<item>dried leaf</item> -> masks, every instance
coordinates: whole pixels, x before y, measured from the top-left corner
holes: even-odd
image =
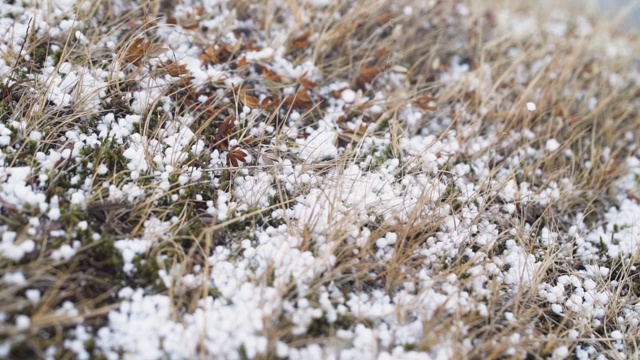
[[[220,64],[226,62],[231,59],[231,55],[237,50],[231,45],[227,44],[223,44],[215,45],[211,44],[205,49],[203,53],[198,56],[202,62],[202,66],[210,64]]]
[[[378,59],[386,57],[390,52],[388,49],[384,48],[379,48],[375,53],[376,58],[378,58]]]
[[[184,64],[179,64],[173,61],[169,60],[163,64],[163,68],[168,72],[170,76],[175,77],[180,77],[180,76],[188,74],[189,72]]]
[[[365,85],[373,82],[374,78],[381,72],[377,67],[373,66],[374,67],[369,67],[363,64],[360,68],[358,77],[356,79],[356,86],[360,89],[365,88]]]
[[[242,104],[249,107],[250,108],[257,108],[260,106],[260,102],[258,98],[254,96],[248,95],[246,89],[242,89],[239,93],[239,97]]]
[[[366,134],[368,127],[366,124],[362,124],[355,130],[347,129],[338,133],[335,141],[335,145],[339,147],[345,147],[349,144],[360,142]]]
[[[317,82],[315,82],[304,77],[301,77],[299,80],[300,83],[304,88],[311,89],[315,88],[317,86]]]
[[[198,19],[185,19],[187,20],[180,21],[179,25],[184,29],[187,30],[196,30],[198,29],[200,24],[200,20]]]
[[[295,96],[288,96],[283,103],[285,105],[291,106],[296,108],[307,109],[311,108],[313,106],[314,102],[309,95],[307,88],[301,87],[297,92]]]
[[[143,57],[154,58],[165,52],[167,49],[164,45],[160,44],[155,44],[142,38],[136,38],[133,42],[128,48],[126,48],[124,60],[137,66]]]
[[[243,68],[247,66],[248,65],[248,61],[247,61],[245,56],[242,56],[237,62],[237,67],[239,68]]]
[[[391,15],[387,12],[383,14],[378,16],[377,19],[378,24],[381,26],[388,24],[391,20],[392,19]]]
[[[134,40],[132,44],[126,49],[125,57],[125,61],[130,63],[137,64],[144,55],[146,51],[146,48],[150,45],[143,38],[139,38]]]
[[[249,39],[243,44],[242,45],[241,49],[245,51],[259,51],[263,49],[262,46],[258,45],[257,44],[257,40],[255,39]]]
[[[331,91],[330,93],[331,97],[335,98],[336,99],[341,99],[342,95],[342,92],[348,88],[346,87],[344,87],[339,89]]]
[[[176,25],[178,24],[178,20],[174,16],[170,15],[166,18],[166,23],[170,25]]]
[[[212,44],[207,47],[207,48],[203,53],[199,55],[200,60],[202,61],[202,65],[200,66],[203,66],[211,64],[216,64],[218,63],[217,54],[217,50],[216,50],[214,45]]]
[[[421,95],[417,97],[415,102],[417,106],[424,110],[430,111],[434,111],[437,109],[435,105],[435,100],[437,99],[428,95]]]
[[[234,121],[235,123],[235,116],[231,115],[228,115],[224,120],[217,129],[219,133],[226,135],[224,136],[229,135],[234,128],[235,126]]]
[[[306,48],[310,46],[311,44],[309,40],[308,40],[311,34],[311,33],[307,31],[307,32],[303,33],[302,35],[295,38],[290,41],[289,48],[291,50],[297,50]]]
[[[270,109],[275,107],[279,105],[280,101],[278,97],[273,95],[266,97],[260,102],[260,108],[265,109]]]
[[[240,162],[245,163],[246,163],[246,157],[249,155],[244,151],[240,149],[236,148],[230,151],[227,155],[227,165],[230,166],[234,167],[238,167]]]
[[[262,71],[262,76],[266,79],[272,82],[277,83],[281,83],[281,76],[274,71],[265,67]]]
[[[214,136],[214,142],[213,147],[221,151],[228,149],[229,137],[232,134],[235,127],[235,117],[232,115],[228,115],[225,119],[218,127],[215,135]]]

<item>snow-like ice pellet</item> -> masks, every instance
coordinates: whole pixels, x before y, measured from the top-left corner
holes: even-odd
[[[560,144],[557,140],[553,139],[548,139],[545,145],[545,149],[550,152],[556,151],[556,150],[560,148],[561,145]]]
[[[349,104],[354,102],[356,98],[356,94],[353,90],[349,89],[342,90],[341,97],[344,102]]]
[[[536,104],[532,102],[527,102],[526,105],[526,109],[530,112],[532,112],[536,110],[537,108]]]

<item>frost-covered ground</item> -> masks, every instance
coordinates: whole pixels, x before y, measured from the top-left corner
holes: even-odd
[[[634,358],[640,355],[640,157],[636,144],[640,129],[640,68],[638,40],[584,15],[526,7],[494,9],[453,1],[263,1],[112,1],[3,1],[0,15],[0,358],[156,359],[261,358],[419,359],[496,358],[606,359]]]

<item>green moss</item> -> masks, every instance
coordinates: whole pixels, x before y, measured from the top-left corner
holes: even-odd
[[[76,227],[79,222],[84,220],[88,220],[88,213],[77,206],[64,206],[60,208],[61,215],[59,220],[63,228],[70,232],[74,231]]]
[[[394,157],[393,152],[392,146],[391,145],[387,145],[382,151],[383,160],[391,159]]]
[[[137,122],[132,125],[134,133],[138,133],[143,135],[147,135],[154,132],[162,127],[163,123],[163,119],[162,118],[164,113],[163,106],[163,102],[158,102],[153,110],[146,116],[142,122]]]
[[[415,344],[408,343],[404,343],[406,344],[403,344],[403,348],[405,352],[408,352],[417,350],[417,348]]]
[[[38,355],[31,346],[30,346],[25,342],[19,342],[11,345],[11,349],[9,353],[9,359],[37,359]]]
[[[9,231],[19,232],[27,226],[29,222],[26,206],[22,211],[14,211],[9,213],[8,219],[4,218],[3,219]]]
[[[5,121],[9,119],[13,114],[13,109],[8,101],[0,101],[0,120],[4,120]],[[4,93],[4,85],[0,85],[0,93]]]
[[[356,323],[355,319],[349,312],[344,314],[339,314],[337,317],[335,322],[331,323],[327,322],[326,316],[322,316],[319,318],[313,320],[310,324],[307,329],[306,335],[313,337],[321,338],[326,337],[331,337],[335,335],[336,330],[344,330],[351,329]]]
[[[135,270],[134,274],[126,279],[127,284],[133,288],[145,288],[146,293],[160,293],[165,291],[166,289],[158,274],[160,269],[158,262],[153,259],[149,259],[144,256],[136,256],[133,261],[133,263]]]
[[[246,350],[244,344],[241,344],[238,350],[239,355],[242,360],[248,360],[249,358],[246,352]]]
[[[114,285],[121,285],[121,279],[127,278],[122,269],[124,264],[119,250],[114,245],[114,239],[107,234],[103,234],[100,240],[96,240],[95,244],[84,251],[83,256],[79,257],[79,267],[85,269],[90,269],[102,280],[106,281],[104,290],[105,292]]]
[[[385,132],[389,127],[391,117],[388,117],[383,119],[379,122],[377,128],[376,126],[375,132]]]
[[[330,337],[334,335],[336,330],[334,324],[330,324],[326,319],[326,316],[321,316],[320,318],[316,318],[308,326],[306,334],[310,337],[315,338],[326,337]]]
[[[460,201],[456,199],[452,199],[451,203],[451,207],[453,211],[457,213],[461,211],[464,206],[464,204]]]
[[[42,67],[47,58],[47,57],[49,53],[49,48],[48,44],[40,44],[34,48],[31,54],[30,54],[37,68],[38,68]]]
[[[62,49],[58,49],[52,54],[52,58],[54,66],[56,66],[59,64],[63,54],[63,50]]]
[[[128,170],[127,165],[128,161],[123,155],[124,150],[123,146],[118,144],[114,141],[106,141],[96,148],[87,146],[80,150],[80,158],[83,159],[81,162],[85,168],[89,162],[93,162],[96,167],[102,164],[106,165],[109,171],[103,175],[98,175],[98,178],[105,179],[116,173]]]
[[[204,201],[215,201],[217,198],[217,190],[211,181],[209,173],[204,172],[201,177],[197,182],[190,183],[185,186],[183,194],[180,196],[184,199],[188,199],[191,200],[196,198],[197,195],[200,195]]]

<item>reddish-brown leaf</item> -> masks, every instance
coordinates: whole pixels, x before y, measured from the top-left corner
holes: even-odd
[[[169,60],[163,64],[163,68],[173,77],[177,77],[188,74],[189,73],[186,67],[187,66],[183,64],[179,64],[173,61]]]
[[[186,20],[180,21],[179,25],[184,29],[187,30],[197,30],[199,27],[200,23],[199,19],[188,19]]]
[[[139,38],[134,40],[132,44],[126,49],[125,56],[125,61],[130,63],[137,64],[144,55],[146,50],[150,43],[146,42],[143,38]]]
[[[249,39],[243,44],[242,45],[242,50],[247,51],[259,51],[263,49],[262,46],[258,45],[256,39]]]
[[[165,46],[161,44],[155,44],[142,38],[136,38],[131,44],[125,51],[124,60],[135,65],[139,65],[140,62],[144,57],[149,58],[154,58],[158,56],[167,50]]]
[[[291,40],[289,45],[289,49],[292,50],[297,50],[309,47],[311,44],[309,40],[308,40],[311,34],[311,33],[307,31],[301,35]]]
[[[289,96],[284,100],[283,104],[286,105],[291,106],[295,108],[308,109],[312,107],[314,103],[313,99],[310,96],[307,88],[301,87],[297,92],[295,96]]]
[[[207,47],[207,48],[203,53],[199,55],[199,57],[202,62],[202,66],[208,65],[211,64],[217,64],[218,62],[217,55],[219,51],[220,50],[217,50],[213,44],[212,44]]]
[[[254,109],[259,107],[260,106],[260,102],[258,98],[254,96],[252,96],[248,94],[246,89],[242,89],[239,93],[239,97],[242,104],[249,107],[250,108]]]
[[[240,162],[245,163],[246,163],[246,161],[247,153],[240,149],[236,148],[232,148],[227,155],[227,165],[230,166],[234,167],[238,167]]]
[[[237,65],[239,69],[243,69],[244,68],[248,65],[248,61],[247,61],[245,56],[243,56],[237,60]]]
[[[374,78],[381,72],[376,66],[369,67],[363,64],[360,68],[358,77],[356,79],[356,86],[360,89],[365,88],[365,85],[373,82]]]
[[[317,86],[317,82],[315,82],[304,77],[301,77],[299,80],[300,83],[304,88],[311,89],[315,88]]]
[[[270,109],[275,107],[280,104],[280,100],[277,96],[273,95],[270,95],[272,96],[265,97],[260,103],[260,108],[265,109]]]
[[[226,136],[230,134],[234,128],[235,126],[234,121],[235,123],[235,116],[233,115],[228,115],[224,120],[217,129],[218,133],[224,134]]]
[[[225,118],[223,122],[219,124],[216,130],[216,134],[214,136],[214,142],[213,147],[219,151],[223,151],[228,149],[229,137],[232,134],[235,127],[234,123],[235,119],[234,115],[230,115]]]
[[[438,108],[435,107],[435,100],[437,99],[428,95],[421,95],[417,97],[415,102],[417,106],[424,110],[430,111],[434,111]]]
[[[346,89],[348,88],[344,87],[339,89],[331,91],[330,93],[331,97],[335,98],[336,99],[340,99],[342,95],[342,92]]]
[[[210,44],[199,56],[202,62],[202,66],[210,64],[218,64],[226,62],[230,60],[231,56],[236,50],[232,45],[226,44],[220,44],[216,45]]]
[[[266,79],[272,82],[276,83],[280,83],[281,81],[281,76],[273,70],[266,67],[264,67],[262,71],[262,76]]]
[[[386,57],[390,52],[388,49],[384,48],[379,48],[375,53],[376,58],[378,58],[378,59]]]

